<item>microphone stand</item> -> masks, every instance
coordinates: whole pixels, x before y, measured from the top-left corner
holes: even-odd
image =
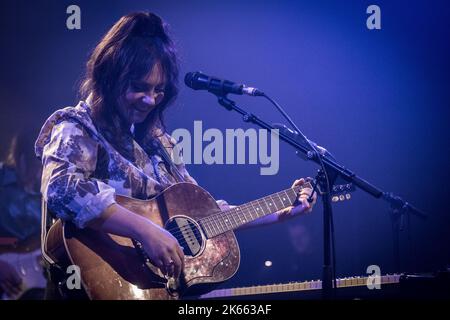
[[[404,224],[405,216],[409,221],[409,214],[411,213],[424,220],[427,218],[427,214],[419,209],[410,204],[394,194],[385,192],[383,195],[383,199],[387,201],[390,206],[389,211],[391,220],[393,235],[393,244],[394,264],[396,271],[401,271],[402,268],[400,250],[400,233],[404,228]]]
[[[280,139],[297,149],[298,154],[304,153],[307,159],[320,164],[322,163],[326,172],[319,170],[316,179],[322,191],[321,194],[323,205],[323,252],[322,293],[323,299],[330,299],[334,297],[333,284],[333,276],[334,272],[331,260],[332,255],[331,240],[332,207],[331,202],[331,196],[326,190],[333,190],[333,184],[338,176],[378,199],[383,198],[390,203],[402,204],[412,212],[416,214],[420,212],[421,217],[426,215],[398,197],[383,191],[359,177],[353,172],[336,162],[334,158],[316,152],[303,142],[301,137],[279,131],[278,134]],[[224,94],[220,92],[210,91],[217,96],[219,104],[231,111],[235,111],[242,115],[243,121],[252,123],[271,132],[277,128],[262,120],[253,114],[248,112],[241,108]],[[326,174],[328,175],[328,187],[327,189]]]

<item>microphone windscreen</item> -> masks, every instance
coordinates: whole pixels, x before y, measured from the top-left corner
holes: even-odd
[[[192,72],[188,72],[188,74],[187,72],[184,78],[184,83],[189,87],[191,87],[192,84],[193,74]]]
[[[202,85],[201,84],[198,80],[199,80],[199,77],[203,74],[200,72],[189,72],[188,74],[187,72],[184,79],[185,85],[195,90],[202,89],[203,89]]]

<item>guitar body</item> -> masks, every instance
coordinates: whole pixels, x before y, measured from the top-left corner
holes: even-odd
[[[207,191],[196,185],[189,183],[179,183],[168,188],[151,200],[139,200],[122,196],[116,196],[116,201],[131,211],[147,218],[160,226],[164,227],[178,239],[185,253],[184,270],[179,281],[167,280],[158,269],[147,260],[143,252],[131,239],[100,232],[88,228],[79,229],[70,223],[56,222],[49,231],[46,243],[46,251],[57,260],[79,266],[82,284],[88,296],[92,299],[177,299],[187,295],[195,295],[211,290],[213,286],[228,279],[234,275],[239,267],[240,255],[238,243],[232,230],[208,239],[201,227],[196,221],[221,211],[215,200]]]
[[[0,260],[9,263],[16,271],[22,281],[19,292],[17,294],[10,296],[5,293],[0,295],[0,300],[17,300],[26,295],[29,290],[39,289],[44,290],[47,281],[44,276],[44,270],[41,261],[42,256],[40,248],[27,252],[11,252],[0,254]]]

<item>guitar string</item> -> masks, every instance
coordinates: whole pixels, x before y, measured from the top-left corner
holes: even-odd
[[[241,218],[237,218],[238,220],[237,222],[235,218],[231,219],[232,214],[237,212],[241,213],[248,218],[248,213],[253,219],[252,211],[257,214],[255,210],[253,210],[250,205],[245,208],[241,208],[240,210],[233,210],[233,209],[219,213],[220,216],[214,217],[215,218],[205,217],[198,222],[203,222],[203,228],[209,233],[207,229],[212,230],[217,236],[217,231],[219,231],[218,234],[223,233],[229,230],[230,226],[234,229],[234,224],[237,226],[242,225],[244,220]],[[182,226],[169,229],[167,231],[171,232],[176,238],[185,231],[189,231],[191,228],[188,226]],[[231,224],[227,222],[227,220],[231,222]],[[228,212],[232,210],[235,212]],[[220,218],[223,221],[219,221]],[[251,218],[247,220],[252,220]]]
[[[252,212],[256,213],[253,203],[261,208],[261,202],[265,204],[269,208],[267,202],[275,203],[274,197],[278,196],[284,209],[296,201],[292,200],[290,196],[296,196],[299,191],[305,187],[303,186],[295,186],[294,188],[290,188],[273,194],[259,199],[257,199],[232,209],[214,214],[210,216],[204,217],[196,222],[204,222],[209,224],[211,230],[215,233],[219,232],[218,234],[228,231],[229,230],[221,230],[219,229],[223,229],[222,223],[227,229],[230,226],[225,223],[224,218],[228,218],[229,221],[233,221],[229,218],[232,216],[236,224],[236,219],[234,219],[234,214],[238,212],[245,216],[249,214],[252,219],[253,217]],[[189,230],[191,228],[188,226],[181,227],[177,227],[166,230],[170,232],[179,240],[177,237],[185,231]],[[280,197],[281,193],[286,193],[287,196],[291,204],[287,205],[284,204]],[[242,219],[240,219],[240,223],[237,224],[237,226],[242,225]],[[295,193],[292,195],[288,194],[289,190],[290,191]],[[215,223],[219,230],[216,230],[217,228],[211,223]],[[272,200],[265,200],[269,198]]]
[[[289,200],[290,204],[288,205],[284,204],[281,199],[280,201],[284,209],[296,201],[291,199],[289,194],[287,194],[288,191],[294,191],[294,194],[292,196],[296,197],[297,191],[303,188],[295,187],[278,192],[269,196],[252,201],[246,204],[242,205],[238,207],[240,209],[235,208],[205,217],[196,222],[203,222],[208,223],[213,229],[217,228],[211,223],[215,223],[219,229],[224,229],[219,220],[222,220],[222,224],[224,224],[224,218],[228,218],[229,221],[231,221],[230,217],[238,212],[247,217],[249,213],[251,218],[253,218],[252,212],[255,212],[254,208],[253,203],[261,208],[261,202],[265,204],[269,209],[269,206],[267,206],[267,202],[272,201],[270,202],[275,203],[273,197],[278,196],[279,198],[281,193],[286,193]],[[177,233],[174,231],[178,229],[178,234],[182,232],[183,231],[189,230],[189,226],[184,226],[179,228],[177,227],[166,230],[176,235]],[[273,199],[270,200],[264,200],[269,197]],[[240,218],[240,225],[242,225],[242,221]],[[215,231],[221,231],[219,230],[212,230]],[[230,227],[227,224],[226,227]],[[236,221],[234,218],[233,216],[233,220]]]
[[[227,211],[217,213],[217,214],[205,217],[203,220],[210,225],[215,233],[222,230],[224,224],[226,228],[230,228],[230,221],[233,228],[244,224],[255,219],[253,213],[259,218],[265,215],[275,212],[269,207],[273,203],[275,206],[274,210],[280,210],[276,203],[279,201],[282,208],[286,208],[294,202],[296,197],[296,192],[291,189],[287,189],[269,196],[249,202],[243,205]],[[283,202],[280,195],[283,194],[288,197],[289,205]],[[264,213],[263,205],[269,209],[270,212]],[[261,208],[263,215],[259,215],[258,209]],[[294,194],[288,194],[289,191],[294,191]],[[295,198],[291,200],[291,196]],[[245,219],[241,219],[243,215]],[[234,223],[237,226],[233,226]]]
[[[261,201],[269,208],[267,202],[271,200],[275,205],[274,197],[278,196],[281,203],[285,208],[286,206],[281,199],[280,194],[285,193],[289,200],[290,204],[294,203],[298,196],[298,192],[306,186],[295,186],[295,187],[287,189],[281,191],[265,197],[258,199],[254,200],[243,205],[239,206],[239,210],[235,208],[222,212],[208,216],[199,220],[198,222],[204,221],[206,223],[211,223],[212,231],[217,235],[225,232],[228,230],[216,230],[212,224],[212,222],[216,222],[218,220],[223,218],[223,215],[228,215],[228,217],[239,211],[239,213],[242,213],[246,217],[249,212],[252,219],[251,208],[256,213],[254,209],[253,203],[258,204],[259,207],[261,207]],[[182,240],[187,241],[183,232],[191,228],[187,226],[182,226],[184,227],[178,228],[166,229],[174,236],[180,245]],[[219,222],[215,225],[223,229]],[[195,231],[198,229],[194,229],[194,236],[196,237]],[[290,199],[292,195],[295,199]],[[178,231],[173,231],[178,229]],[[242,226],[242,219],[241,224]]]
[[[275,203],[274,197],[276,196],[280,197],[279,194],[290,191],[295,191],[292,189],[287,189],[266,197],[252,201],[246,204],[239,206],[239,209],[235,208],[225,211],[214,214],[200,219],[196,222],[205,222],[210,224],[214,222],[221,228],[219,219],[223,220],[223,218],[228,218],[231,222],[230,216],[238,212],[246,216],[249,214],[253,219],[252,211],[255,212],[253,203],[261,208],[261,202],[265,204],[269,208],[266,203],[269,202]],[[188,226],[184,226],[179,228],[177,227],[171,229],[167,229],[168,232],[173,231],[178,229],[182,229],[186,230],[190,228]],[[290,206],[285,204],[280,199],[281,205],[285,207]],[[290,199],[290,195],[287,195],[291,206],[293,201]],[[264,200],[269,197],[273,198],[270,200]],[[211,225],[213,228],[215,227]]]

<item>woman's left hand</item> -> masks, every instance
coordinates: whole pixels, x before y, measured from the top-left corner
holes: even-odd
[[[219,207],[221,210],[222,211],[226,211],[231,209],[237,206],[232,205],[229,205],[227,201],[223,200],[217,200],[216,202]]]
[[[315,192],[312,198],[312,203],[308,202],[308,199],[311,195],[313,190],[309,187],[304,187],[299,194],[296,203],[292,206],[286,208],[277,212],[279,222],[280,221],[285,220],[292,217],[303,214],[310,213],[312,210],[317,200],[317,192]],[[308,182],[305,178],[300,178],[302,179],[295,180],[292,186],[292,188],[296,186],[301,186]]]

